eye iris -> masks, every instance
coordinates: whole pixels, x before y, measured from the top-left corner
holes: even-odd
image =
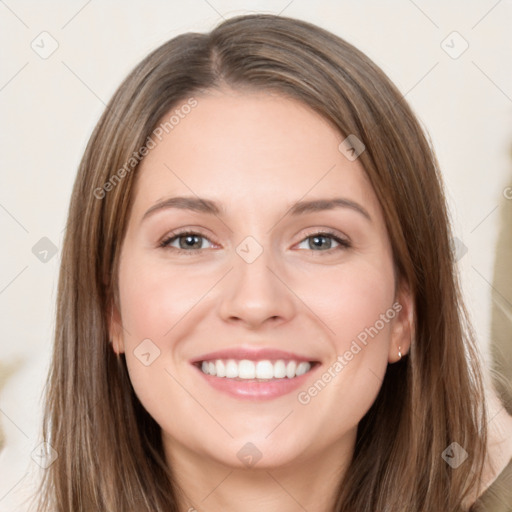
[[[310,241],[312,238],[314,246],[315,247],[321,247],[322,243],[322,240],[327,240],[329,241],[328,248],[332,247],[331,246],[332,241],[330,238],[323,235],[316,235],[312,237],[311,236]]]
[[[198,249],[201,250],[203,236],[198,234],[190,233],[187,233],[179,235],[179,234],[174,237],[174,240],[179,239],[179,248],[182,250]],[[321,248],[323,243],[327,242],[325,249],[331,249],[332,245],[333,237],[330,235],[320,234],[312,235],[307,238],[309,243],[309,247],[314,249]]]
[[[184,249],[188,249],[193,248],[197,245],[197,240],[199,240],[198,246],[195,248],[201,248],[201,241],[202,237],[197,235],[183,235],[181,236],[180,237],[180,248]],[[181,240],[185,240],[184,244]],[[191,242],[191,244],[188,243]]]

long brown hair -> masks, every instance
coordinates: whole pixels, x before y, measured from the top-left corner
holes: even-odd
[[[270,15],[247,15],[228,19],[208,34],[186,33],[165,43],[140,62],[115,93],[94,130],[80,165],[71,200],[68,224],[62,251],[54,352],[48,379],[43,437],[59,455],[45,473],[39,496],[39,511],[118,511],[177,512],[179,491],[163,452],[160,427],[141,405],[132,388],[123,355],[116,356],[109,343],[109,314],[117,299],[117,274],[120,248],[127,225],[140,154],[159,122],[173,107],[209,89],[221,86],[273,91],[299,100],[332,122],[340,131],[340,140],[353,133],[367,148],[359,157],[383,209],[398,276],[407,283],[414,297],[414,337],[409,355],[388,368],[379,395],[359,425],[353,461],[338,489],[335,512],[375,512],[462,511],[468,493],[480,488],[487,439],[481,366],[473,333],[462,300],[451,242],[451,231],[438,164],[426,136],[400,92],[369,58],[339,37],[304,21]],[[469,458],[455,470],[443,460],[442,453],[455,441],[469,453]]]

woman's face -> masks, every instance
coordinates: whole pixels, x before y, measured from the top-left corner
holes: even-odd
[[[187,109],[156,144],[142,161],[126,236],[122,244],[119,274],[120,311],[111,327],[116,352],[124,352],[131,380],[140,402],[161,427],[168,457],[188,456],[190,460],[210,460],[229,466],[273,467],[352,450],[358,423],[375,400],[388,364],[398,360],[398,345],[405,354],[409,345],[410,297],[396,294],[391,249],[380,206],[361,165],[353,153],[339,150],[343,138],[326,120],[299,102],[266,92],[244,93],[224,90],[196,96],[197,106]]]

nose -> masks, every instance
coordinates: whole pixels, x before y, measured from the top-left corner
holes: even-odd
[[[238,254],[234,254],[234,267],[224,281],[222,295],[219,308],[219,315],[226,322],[243,324],[246,328],[254,330],[269,322],[276,323],[284,323],[292,319],[296,310],[296,302],[294,293],[287,285],[284,271],[280,265],[276,264],[275,258],[271,257],[270,250],[264,250],[254,261],[246,260]]]

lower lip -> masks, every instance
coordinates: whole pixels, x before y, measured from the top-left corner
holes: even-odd
[[[238,380],[222,377],[217,377],[205,374],[201,369],[195,367],[208,384],[215,389],[233,397],[241,399],[256,400],[264,400],[273,399],[290,393],[304,385],[306,381],[317,369],[320,365],[316,364],[308,372],[300,376],[291,379],[287,378],[264,381],[259,381],[254,379]]]

